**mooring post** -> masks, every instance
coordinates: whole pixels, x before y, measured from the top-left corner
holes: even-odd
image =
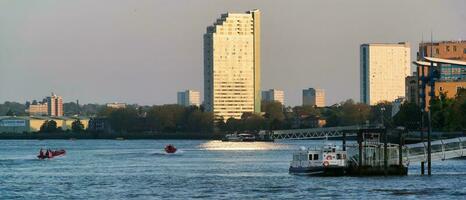
[[[358,135],[357,133],[358,141],[359,155],[357,156],[359,156],[358,160],[359,164],[359,167],[361,167],[363,163],[362,162],[362,157],[363,159],[362,152],[363,152],[362,149],[362,130],[358,130]]]
[[[344,130],[343,133],[342,146],[342,150],[345,151],[346,151],[346,133]]]
[[[399,135],[399,163],[400,169],[403,165],[402,161],[403,162],[402,158],[403,156],[403,151],[402,153],[403,149],[404,142],[403,139],[403,132],[404,131],[400,130]]]
[[[431,112],[429,109],[428,114],[428,118],[429,122],[428,126],[427,143],[427,169],[428,175],[431,175],[431,135],[432,131],[431,120]]]
[[[383,131],[384,137],[384,174],[387,175],[388,175],[388,140],[387,142],[388,138],[387,130],[385,127]]]

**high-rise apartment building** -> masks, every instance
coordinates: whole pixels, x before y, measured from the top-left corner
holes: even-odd
[[[428,42],[423,42],[419,44],[419,49],[417,55],[417,60],[423,60],[424,57],[430,57],[446,59],[453,60],[457,60],[466,61],[466,40],[463,40],[459,41],[450,41]]]
[[[207,111],[213,112],[216,119],[240,118],[244,112],[260,112],[261,93],[260,86],[260,31],[261,15],[259,10],[255,10],[244,13],[231,13],[223,14],[213,25],[208,27],[204,39],[204,103]]]
[[[63,116],[63,100],[61,96],[57,96],[53,92],[51,96],[46,98],[47,106],[48,104],[48,115],[51,116]]]
[[[405,97],[405,79],[410,73],[410,48],[409,43],[402,42],[397,44],[381,44],[377,43],[369,44],[362,44],[360,47],[360,96],[361,102],[372,105],[385,101],[391,102],[401,97]]]
[[[181,91],[177,93],[177,101],[178,105],[180,105],[185,106],[185,107],[194,105],[195,106],[200,106],[200,92],[192,90],[187,90],[185,91]]]
[[[275,101],[280,102],[283,106],[284,104],[284,92],[282,90],[270,89],[271,90],[263,91],[262,92],[262,101],[268,102],[272,102]]]
[[[309,105],[312,106],[321,107],[325,107],[325,90],[321,89],[318,89],[311,88],[307,89],[304,89],[302,95],[302,105],[305,106]]]

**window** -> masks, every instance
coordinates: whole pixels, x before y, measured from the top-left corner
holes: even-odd
[[[466,54],[466,49],[465,47],[463,53]]]
[[[446,51],[449,52],[450,50],[450,46],[446,46]]]
[[[439,50],[440,49],[436,48],[436,54],[439,54]]]
[[[318,154],[314,154],[314,160],[319,160],[319,155]]]
[[[453,51],[456,52],[457,51],[457,47],[455,46],[453,46]]]
[[[341,154],[337,154],[336,157],[337,160],[341,160],[342,158]]]
[[[313,154],[309,154],[308,158],[309,156],[309,160],[313,160]]]

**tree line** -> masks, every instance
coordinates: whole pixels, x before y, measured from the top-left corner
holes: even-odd
[[[240,119],[215,119],[212,113],[206,112],[204,108],[195,106],[185,107],[174,104],[167,105],[145,106],[129,105],[125,108],[117,109],[95,104],[88,104],[86,112],[95,116],[106,119],[113,129],[117,132],[224,132],[270,130],[305,128],[313,128],[309,123],[302,122],[308,119],[312,120],[324,119],[326,127],[371,124],[383,124],[387,127],[403,126],[411,130],[419,130],[421,119],[421,109],[416,103],[404,102],[400,107],[400,111],[394,116],[392,112],[393,105],[389,102],[384,102],[371,106],[354,101],[350,99],[331,106],[319,108],[311,106],[305,106],[285,107],[278,102],[262,102],[261,113],[244,113]],[[431,101],[432,128],[437,131],[461,131],[466,129],[466,89],[461,89],[456,97],[449,99],[444,93]],[[24,108],[18,103],[8,102],[0,105],[0,111],[9,113],[20,112]],[[54,132],[58,130],[52,119],[44,124],[40,131],[48,132]],[[68,106],[76,108],[76,112],[86,110],[70,102]],[[76,126],[71,129],[78,131],[84,131],[77,121]],[[427,122],[427,115],[425,115],[424,121]]]
[[[447,98],[445,93],[442,93],[437,97],[431,100],[430,105],[431,118],[432,122],[432,127],[434,131],[462,131],[466,130],[466,89],[459,89],[455,98]],[[413,103],[404,103],[401,107],[399,113],[395,116],[393,120],[394,124],[401,126],[404,126],[410,129],[416,129],[420,127],[420,123],[422,118],[421,112],[421,108],[417,104]],[[428,123],[428,116],[426,112],[424,115],[424,124]]]

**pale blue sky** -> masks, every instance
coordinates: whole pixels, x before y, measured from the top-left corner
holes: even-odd
[[[436,40],[451,40],[466,39],[466,1],[402,0],[383,1],[365,0],[272,1],[194,0],[137,1],[131,0],[76,0],[72,1],[50,0],[22,1],[10,0],[0,0],[0,102],[41,99],[52,91],[63,96],[66,102],[78,99],[84,103],[126,102],[151,105],[156,104],[176,103],[177,90],[192,89],[203,91],[203,47],[202,37],[206,27],[212,24],[221,14],[229,11],[242,12],[256,8],[262,11],[262,89],[276,88],[285,90],[285,100],[288,105],[301,104],[301,89],[311,87],[326,89],[328,105],[350,98],[359,100],[359,44],[371,42],[392,42],[407,41],[411,43],[413,59],[422,35],[428,40],[432,29]]]

